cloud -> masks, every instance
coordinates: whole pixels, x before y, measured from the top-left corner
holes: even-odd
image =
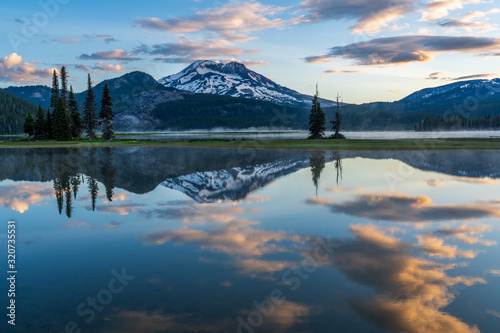
[[[42,183],[36,184],[20,182],[20,183],[0,185],[0,206],[9,208],[20,213],[28,211],[30,206],[38,203],[45,199],[54,197],[54,190],[52,185],[48,183]]]
[[[491,275],[500,277],[500,270],[491,270],[487,272],[489,273],[487,274],[491,274]]]
[[[356,34],[366,33],[375,33],[384,30],[392,30],[401,28],[394,24],[406,14],[413,12],[415,8],[413,0],[361,0],[353,1],[331,0],[306,0],[301,3],[301,8],[309,13],[307,18],[312,21],[339,20],[356,20],[356,23],[349,28]]]
[[[421,196],[413,197],[397,194],[368,194],[366,195],[358,195],[355,200],[341,203],[327,202],[314,202],[308,199],[308,203],[313,203],[328,206],[334,213],[343,213],[354,216],[368,218],[376,220],[381,220],[401,222],[420,222],[444,220],[459,220],[490,217],[500,217],[500,210],[496,205],[485,203],[454,205],[443,205],[433,204],[431,198],[427,196]]]
[[[50,41],[62,44],[73,44],[81,42],[81,40],[76,38],[69,38],[64,37],[57,39],[53,39]]]
[[[417,235],[418,242],[420,247],[431,256],[435,256],[445,258],[455,258],[458,256],[468,258],[474,258],[478,252],[468,250],[470,251],[459,250],[457,246],[445,245],[443,239],[427,235]]]
[[[98,62],[94,67],[94,69],[107,72],[122,73],[123,73],[122,66],[118,64],[114,65],[113,64],[109,64],[102,62]]]
[[[226,5],[199,11],[195,15],[186,18],[174,17],[167,19],[161,19],[154,17],[139,17],[136,22],[140,27],[157,30],[176,33],[206,32],[218,38],[221,38],[235,42],[247,41],[256,38],[249,36],[249,33],[267,29],[281,29],[301,22],[306,18],[302,17],[293,18],[288,20],[272,17],[279,13],[284,12],[288,8],[262,4],[259,2],[231,2]]]
[[[442,72],[436,72],[429,74],[429,76],[425,79],[433,80],[442,79],[442,76],[446,73]]]
[[[434,0],[427,5],[422,11],[421,21],[431,21],[441,19],[449,16],[450,12],[459,9],[463,9],[463,5],[474,4],[478,4],[484,2],[481,0],[449,0],[445,1],[439,0]]]
[[[353,70],[339,70],[331,69],[333,70],[328,70],[324,71],[324,73],[329,74],[348,74],[361,73],[365,73],[365,71]]]
[[[90,55],[86,54],[81,54],[78,59],[87,60],[117,60],[126,62],[131,61],[141,60],[140,58],[132,56],[135,55],[131,52],[127,52],[122,49],[117,49],[110,51],[101,51],[95,52]]]
[[[119,40],[110,35],[96,35],[96,37],[102,40],[107,44],[110,44],[108,43],[119,41]]]
[[[334,60],[334,57],[326,56],[310,56],[303,59],[308,63],[312,63],[314,64],[321,63],[330,62]]]
[[[487,310],[486,312],[491,315],[495,317],[500,319],[500,312],[499,312],[492,310]]]
[[[180,37],[176,43],[170,43],[154,44],[150,46],[144,45],[136,49],[135,52],[159,56],[153,60],[169,63],[190,63],[202,59],[216,59],[229,57],[231,58],[240,56],[244,52],[248,53],[248,51],[240,48],[232,47],[232,43],[222,40],[211,40],[191,39],[184,37]]]
[[[467,80],[476,79],[480,79],[493,77],[497,77],[499,75],[497,74],[473,74],[471,75],[463,76],[450,79],[453,81]]]
[[[492,77],[496,77],[499,75],[497,74],[474,74],[457,77],[454,77],[446,76],[446,73],[442,72],[434,72],[436,73],[432,73],[425,79],[434,80],[455,81],[465,80],[480,79],[486,79]]]
[[[236,220],[208,230],[190,229],[177,229],[161,232],[152,233],[145,236],[139,237],[145,245],[158,245],[170,242],[181,244],[191,243],[196,244],[203,249],[214,252],[225,253],[230,255],[259,256],[268,253],[274,253],[284,251],[275,243],[288,239],[283,232],[271,232],[254,229],[250,227],[259,223],[247,220]]]
[[[321,57],[328,57],[350,59],[354,60],[361,65],[379,65],[402,64],[412,62],[425,62],[433,59],[433,53],[452,52],[458,52],[462,53],[467,52],[488,52],[500,49],[500,39],[496,38],[464,36],[443,36],[414,35],[410,36],[404,36],[377,38],[372,40],[341,46],[331,48],[329,53]],[[310,59],[316,57],[308,57],[306,60]]]
[[[95,209],[100,212],[108,214],[129,215],[129,214],[138,212],[140,207],[143,205],[137,204],[127,203],[123,203],[121,204],[107,204],[103,206],[99,206]],[[91,207],[87,207],[88,211],[89,210],[93,209]]]
[[[448,237],[453,237],[467,244],[479,244],[485,246],[491,246],[496,245],[496,241],[487,241],[483,240],[478,237],[472,237],[472,235],[476,235],[491,231],[491,226],[484,224],[477,224],[471,227],[467,224],[463,224],[459,227],[451,228],[442,228],[435,231],[433,234]]]
[[[377,324],[381,329],[399,332],[480,332],[475,326],[470,326],[459,319],[441,310],[451,303],[454,297],[449,287],[462,284],[468,286],[478,283],[486,283],[483,279],[479,278],[459,276],[449,276],[446,271],[452,269],[456,265],[445,265],[413,256],[415,246],[400,240],[389,234],[393,230],[386,230],[373,225],[363,225],[353,225],[350,230],[356,238],[339,240],[340,246],[319,263],[326,265],[330,265],[342,272],[349,280],[375,289],[375,294],[370,300],[364,294],[363,298],[351,297],[347,299],[351,307],[366,321]],[[315,258],[314,249],[319,245],[315,238],[306,254]]]
[[[247,274],[251,276],[255,276],[259,273],[265,273],[269,274],[285,270],[287,268],[292,267],[295,263],[285,261],[267,260],[263,260],[255,258],[250,258],[246,259],[237,259],[235,262],[235,266],[238,267],[243,274]]]
[[[56,68],[46,69],[40,68],[30,63],[24,62],[21,56],[15,53],[13,53],[0,59],[0,81],[18,83],[34,83],[45,82],[47,78],[52,77],[53,71]]]
[[[220,62],[225,63],[234,62],[238,62],[243,64],[247,67],[258,66],[265,66],[271,64],[269,63],[264,61],[260,61],[246,60],[240,60],[233,58],[228,58],[230,59],[226,59],[220,60]]]

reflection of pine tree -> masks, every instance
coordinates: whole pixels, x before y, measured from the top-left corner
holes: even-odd
[[[66,205],[66,214],[68,218],[71,218],[72,212],[72,205],[71,188],[69,183],[68,181],[68,185],[65,189]]]
[[[55,178],[54,181],[54,187],[59,214],[62,214],[63,202],[63,198],[64,188],[62,184],[62,182],[60,178]]]
[[[78,173],[70,178],[70,184],[74,195],[74,199],[76,200],[79,187],[81,183],[80,176]]]
[[[88,176],[87,179],[87,181],[89,192],[91,196],[92,206],[92,210],[95,211],[97,195],[98,195],[98,184],[97,180],[93,177],[92,176]]]
[[[338,187],[339,181],[339,177],[341,181],[342,179],[342,162],[340,154],[341,153],[337,151],[333,153],[334,164],[336,171],[336,183]]]
[[[310,154],[310,164],[312,176],[313,183],[316,189],[316,194],[317,196],[318,187],[321,174],[325,166],[325,153],[322,151],[312,151]]]
[[[114,149],[107,147],[103,149],[103,158],[101,161],[101,173],[103,177],[103,183],[105,187],[106,191],[106,197],[108,201],[112,201],[113,196],[114,184],[114,178],[116,169],[113,165],[114,155]]]

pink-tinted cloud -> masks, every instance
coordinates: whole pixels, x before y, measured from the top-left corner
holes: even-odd
[[[419,35],[414,35],[410,36],[404,36],[377,38],[372,40],[341,46],[332,47],[326,55],[309,57],[304,60],[311,63],[311,59],[322,58],[341,58],[354,60],[361,65],[392,65],[403,64],[413,62],[425,62],[430,61],[434,58],[434,53],[470,53],[485,54],[497,52],[500,48],[500,38],[469,36],[441,36]]]
[[[137,19],[138,25],[144,28],[177,33],[206,32],[221,38],[235,42],[247,41],[256,38],[249,36],[249,33],[267,29],[281,29],[301,22],[306,18],[302,16],[287,20],[279,18],[273,18],[276,14],[284,12],[288,8],[262,4],[259,2],[230,2],[222,6],[199,11],[195,15],[185,18],[175,17],[167,19],[162,19],[154,17],[141,17]]]
[[[353,19],[357,22],[349,28],[355,33],[374,33],[385,30],[396,30],[401,28],[394,23],[402,18],[407,14],[412,12],[416,9],[413,0],[361,0],[353,1],[331,0],[306,0],[301,3],[301,8],[309,13],[308,18],[312,21],[339,20],[349,20]]]
[[[121,49],[117,49],[109,51],[101,51],[95,52],[90,55],[86,54],[81,54],[78,59],[85,60],[117,60],[125,62],[131,61],[142,60],[139,58],[134,56],[134,54],[130,52],[126,52],[125,50]]]
[[[13,53],[0,59],[0,81],[16,83],[23,83],[27,84],[44,82],[52,76],[54,68],[46,69],[37,67],[31,63],[24,62],[21,56],[15,53]]]

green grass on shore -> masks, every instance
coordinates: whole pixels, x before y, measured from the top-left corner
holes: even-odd
[[[452,139],[407,139],[385,140],[330,140],[326,139],[320,140],[293,139],[271,140],[256,140],[198,139],[175,141],[120,139],[110,142],[96,140],[92,141],[81,140],[77,141],[30,141],[24,140],[0,141],[0,148],[48,148],[69,147],[73,148],[88,147],[180,147],[213,148],[256,149],[284,149],[307,150],[404,150],[409,151],[416,150],[500,150],[500,138],[454,138]]]

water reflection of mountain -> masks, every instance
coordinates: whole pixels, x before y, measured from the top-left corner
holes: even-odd
[[[276,178],[295,172],[308,166],[307,161],[296,158],[289,158],[268,163],[222,170],[202,172],[196,172],[191,174],[169,179],[163,182],[162,185],[182,192],[193,199],[198,202],[215,202],[219,200],[239,200],[243,199],[250,193],[265,186]]]
[[[197,149],[146,147],[128,148],[130,147],[113,148],[112,159],[108,158],[109,151],[103,148],[89,149],[60,148],[56,149],[0,149],[0,180],[9,179],[17,181],[52,181],[67,175],[85,174],[104,184],[110,184],[110,175],[106,173],[113,168],[112,183],[108,186],[121,188],[134,193],[142,194],[152,191],[160,184],[183,192],[198,202],[210,202],[227,199],[238,200],[245,198],[249,193],[264,186],[275,179],[308,167],[317,168],[313,162],[318,158],[305,151],[252,150]],[[338,164],[341,159],[359,157],[377,159],[396,159],[418,169],[438,172],[456,176],[500,178],[500,151],[417,151],[413,152],[381,151],[367,151],[363,152],[344,151],[324,153],[326,163],[333,161]],[[313,172],[313,180],[320,176]]]

